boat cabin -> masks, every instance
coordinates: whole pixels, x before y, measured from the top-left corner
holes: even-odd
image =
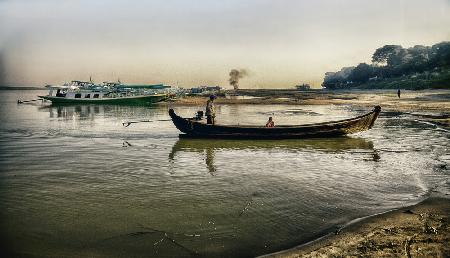
[[[82,99],[80,98],[89,99],[97,99],[102,98],[105,96],[105,92],[98,92],[92,91],[90,92],[68,92],[65,97],[65,98],[74,99]]]
[[[59,97],[65,98],[68,99],[100,99],[104,97],[107,93],[108,92],[105,92],[93,89],[94,90],[83,90],[76,86],[72,85],[70,86],[49,86],[49,92],[48,96]]]

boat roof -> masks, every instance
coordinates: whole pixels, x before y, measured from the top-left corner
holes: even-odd
[[[48,88],[59,89],[76,89],[80,88],[78,86],[70,85],[47,85],[44,87]]]
[[[123,88],[140,89],[162,89],[171,88],[171,86],[167,86],[163,84],[145,85],[121,85],[123,84],[119,85],[118,84],[117,88]]]

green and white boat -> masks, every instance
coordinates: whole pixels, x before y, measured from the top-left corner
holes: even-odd
[[[91,82],[79,81],[73,81],[62,85],[50,85],[46,86],[49,90],[49,94],[45,96],[38,96],[41,98],[50,101],[55,104],[109,104],[132,105],[144,105],[151,104],[165,100],[171,96],[171,87],[162,84],[154,85],[124,85],[119,82],[105,82],[101,85],[97,85]]]

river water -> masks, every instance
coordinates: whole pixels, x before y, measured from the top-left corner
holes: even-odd
[[[434,191],[448,196],[450,192],[450,147],[448,131],[416,120],[408,114],[382,113],[371,130],[348,137],[328,139],[263,141],[190,140],[178,138],[178,131],[170,121],[155,121],[169,119],[166,107],[92,106],[52,106],[47,103],[17,104],[17,99],[33,99],[43,91],[1,91],[0,158],[0,214],[1,238],[4,252],[23,255],[62,257],[251,257],[285,249],[306,242],[336,229],[353,219],[416,203]],[[218,122],[226,124],[265,124],[268,116],[273,116],[276,124],[294,124],[318,122],[348,118],[365,113],[369,109],[356,109],[349,106],[225,105],[217,107]],[[203,107],[174,107],[176,112],[184,116],[190,116]],[[133,124],[128,127],[121,126],[123,121],[151,120],[155,122]]]

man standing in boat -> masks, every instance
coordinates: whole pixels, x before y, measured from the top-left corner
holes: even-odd
[[[215,112],[214,103],[213,103],[216,98],[216,96],[215,95],[211,95],[209,100],[207,102],[206,108],[207,124],[211,124],[214,125],[215,121]]]

